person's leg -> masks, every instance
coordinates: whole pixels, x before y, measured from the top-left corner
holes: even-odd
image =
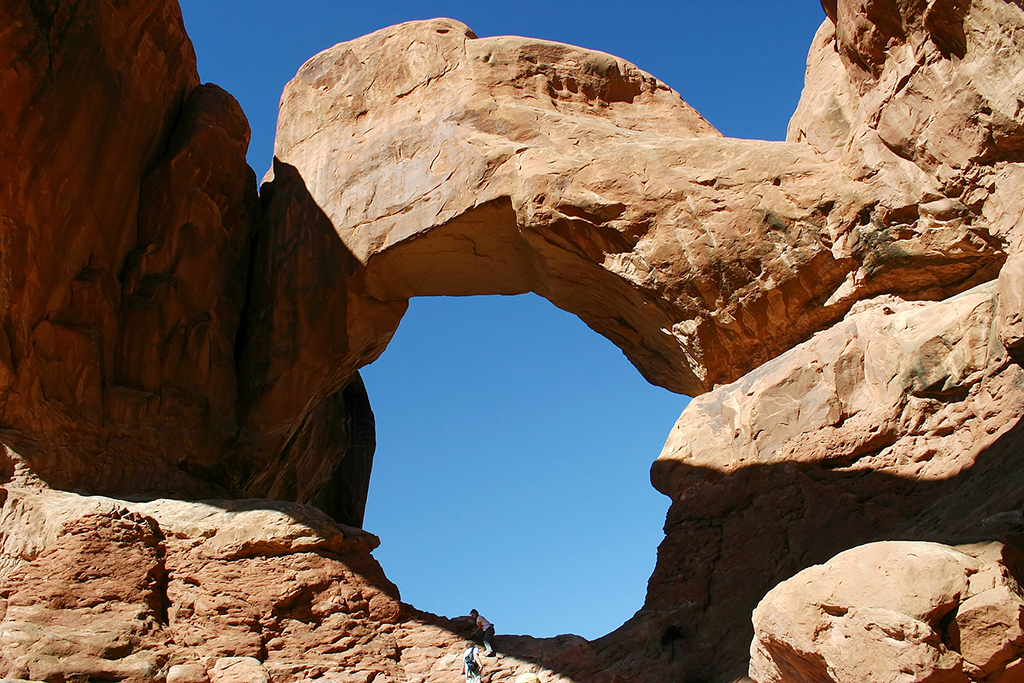
[[[495,631],[493,626],[489,626],[483,633],[483,641],[485,646],[487,650],[487,655],[493,654],[493,648],[491,643],[491,639],[493,638]]]

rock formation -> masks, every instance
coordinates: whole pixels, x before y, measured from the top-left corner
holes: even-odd
[[[0,335],[0,402],[5,442],[30,461],[33,470],[56,487],[125,492],[163,491],[205,496],[222,489],[216,477],[196,478],[186,470],[218,469],[226,441],[237,432],[234,342],[244,300],[251,224],[256,198],[244,156],[249,134],[247,121],[232,97],[214,86],[199,86],[194,54],[175,2],[110,3],[80,2],[73,7],[5,1],[0,8],[0,63],[4,63],[1,115],[6,133],[0,141],[0,175],[5,183],[0,223],[5,255],[0,271],[3,329]]]
[[[825,564],[808,568],[770,591],[753,613],[757,637],[752,648],[751,672],[756,681],[808,682],[1021,680],[1024,675],[1024,606],[1019,585],[1022,556],[1000,543],[981,544],[954,549],[938,544],[915,542],[878,542],[843,552]]]
[[[725,139],[658,79],[608,54],[515,37],[480,38],[450,19],[406,23],[327,50],[305,64],[283,94],[273,170],[258,194],[245,160],[248,123],[230,94],[200,82],[174,0],[83,1],[70,6],[0,1],[0,122],[18,134],[0,136],[0,311],[0,472],[0,675],[43,680],[209,681],[457,681],[462,624],[406,606],[370,553],[377,540],[360,529],[374,449],[373,415],[357,371],[383,352],[412,296],[539,293],[614,341],[650,382],[695,395],[652,468],[652,483],[673,500],[644,608],[621,628],[597,641],[498,636],[499,658],[484,663],[492,681],[729,681],[749,671],[755,681],[884,679],[912,669],[919,680],[1012,681],[1021,677],[1016,548],[1024,527],[1019,491],[1024,335],[1024,7],[1008,0],[835,0],[811,47],[805,90],[785,143]],[[853,556],[890,575],[891,598],[837,586]],[[876,660],[853,662],[830,638],[853,633]],[[933,543],[866,546],[790,578],[854,546],[878,540]],[[904,633],[896,669],[884,636]],[[945,577],[916,594],[905,577]]]

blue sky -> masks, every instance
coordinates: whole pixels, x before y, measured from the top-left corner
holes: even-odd
[[[473,606],[495,623],[497,632],[549,636],[571,632],[593,639],[617,627],[641,607],[669,502],[649,485],[649,469],[687,399],[647,384],[616,348],[577,319],[534,296],[414,299],[388,351],[363,373],[377,420],[378,446],[364,526],[383,540],[375,555],[406,600],[420,608],[449,616],[466,615]],[[573,2],[387,1],[370,2],[182,0],[182,11],[197,53],[201,78],[227,88],[242,104],[254,132],[248,160],[260,178],[271,163],[278,100],[285,84],[309,57],[330,46],[402,21],[447,16],[467,23],[478,35],[516,34],[575,44],[624,57],[673,87],[726,136],[781,140],[801,90],[807,48],[824,15],[817,0],[704,2],[606,1]]]

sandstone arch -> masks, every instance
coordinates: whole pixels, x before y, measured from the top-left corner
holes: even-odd
[[[732,680],[746,665],[752,605],[784,576],[853,544],[902,536],[958,543],[1024,532],[1020,506],[1024,256],[1024,80],[1024,15],[1019,0],[842,0],[830,3],[809,57],[807,87],[785,143],[723,140],[655,80],[608,56],[525,39],[476,39],[456,21],[416,22],[337,47],[310,62],[287,93],[275,175],[258,206],[244,156],[248,133],[238,103],[214,86],[201,86],[175,1],[94,2],[66,7],[0,1],[2,117],[19,134],[0,136],[0,330],[1,604],[5,605],[4,671],[35,678],[163,676],[168,656],[189,652],[193,678],[206,675],[188,631],[237,634],[231,655],[261,657],[264,637],[282,633],[284,648],[267,659],[287,679],[311,672],[309,640],[280,630],[340,604],[343,615],[316,636],[316,671],[371,667],[396,679],[450,649],[452,622],[405,607],[367,553],[376,540],[301,505],[236,500],[255,493],[312,502],[354,521],[369,464],[369,416],[356,370],[383,349],[411,294],[451,283],[414,267],[423,253],[445,255],[459,290],[535,288],[619,341],[648,378],[697,393],[776,356],[737,383],[714,388],[687,413],[652,474],[674,500],[645,608],[620,630],[595,642],[518,640],[519,652],[574,680]],[[311,574],[304,590],[253,606],[237,572],[261,586],[269,567]],[[112,621],[97,622],[92,600],[121,581],[127,589]],[[335,650],[351,616],[376,647]],[[180,576],[172,625],[155,592],[172,572]],[[469,247],[469,236],[514,265],[495,275]],[[179,498],[145,503],[89,497],[53,488]],[[210,592],[233,592],[227,610],[193,611]],[[62,618],[65,639],[21,637]],[[484,217],[506,241],[480,239],[470,219]],[[204,587],[173,565],[181,561],[218,579]],[[585,302],[606,295],[615,315],[595,315]],[[774,434],[759,428],[784,414],[794,418]],[[339,579],[325,592],[316,567]],[[826,333],[776,354],[842,317]],[[96,625],[108,634],[95,641],[80,627]],[[572,289],[577,269],[593,287]],[[965,666],[960,681],[980,679]]]
[[[258,293],[248,307],[264,318],[250,326],[246,429],[257,463],[274,461],[273,472],[286,472],[303,458],[294,446],[316,405],[382,351],[412,296],[539,293],[614,342],[650,382],[693,396],[743,374],[841,317],[856,300],[887,291],[915,298],[940,298],[993,277],[1005,256],[986,226],[952,211],[937,218],[916,208],[940,196],[935,181],[905,164],[877,177],[853,174],[806,144],[725,139],[663,83],[620,59],[575,47],[515,37],[478,38],[459,21],[439,19],[403,24],[327,50],[306,62],[282,95],[274,173],[263,187],[267,213],[257,241],[254,282],[297,279],[315,270],[319,281],[287,304],[275,299],[277,288]],[[257,358],[261,351],[291,346],[304,357]],[[275,482],[240,481],[253,495],[274,492]]]

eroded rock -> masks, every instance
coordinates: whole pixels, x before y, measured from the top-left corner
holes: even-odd
[[[1024,529],[1015,471],[1022,471],[1019,264],[1024,245],[1019,2],[835,1],[812,49],[805,92],[787,143],[725,140],[665,85],[620,59],[570,46],[512,37],[481,38],[451,19],[403,24],[330,49],[306,63],[284,93],[274,170],[257,209],[244,157],[248,126],[230,95],[199,83],[175,3],[150,0],[40,13],[6,2],[0,9],[0,56],[24,67],[4,72],[0,115],[20,133],[0,140],[0,172],[13,183],[0,211],[6,258],[0,266],[0,408],[6,444],[0,550],[2,672],[24,677],[211,680],[233,676],[348,681],[457,679],[463,639],[457,622],[406,607],[369,552],[376,540],[301,505],[227,499],[253,495],[316,504],[343,522],[360,523],[372,459],[372,413],[356,371],[384,350],[412,295],[538,292],[616,342],[650,381],[697,395],[652,471],[652,481],[673,500],[645,607],[619,631],[597,641],[499,636],[500,658],[484,663],[494,682],[532,673],[547,681],[730,680],[745,670],[750,610],[773,585],[851,546],[878,539],[983,540]],[[836,638],[884,634],[862,648],[879,654],[898,636],[906,669],[920,679],[1022,675],[1012,583],[977,552],[965,588],[954,575],[926,599],[898,581],[882,605],[866,590],[844,594],[846,615],[825,613]],[[894,673],[812,642],[838,658],[845,676],[883,677]],[[150,494],[149,503],[63,493],[49,487]]]
[[[779,682],[944,681],[956,682],[1005,680],[1007,664],[1019,659],[1024,643],[1020,622],[1024,607],[1015,569],[998,562],[1004,552],[1016,552],[1002,547],[966,547],[959,550],[938,544],[915,542],[880,542],[845,551],[822,565],[811,567],[773,588],[753,612],[755,638],[751,650],[751,677],[759,683]],[[973,580],[979,573],[998,579],[998,586],[988,586]]]
[[[284,260],[257,261],[256,280],[298,282],[294,297],[260,299],[267,321],[253,329],[249,346],[260,351],[298,345],[302,353],[253,356],[247,370],[256,398],[245,431],[257,446],[257,458],[280,460],[290,438],[355,369],[381,353],[411,296],[539,293],[615,342],[648,380],[676,391],[697,394],[743,374],[841,317],[855,301],[887,291],[915,298],[941,298],[994,277],[1004,258],[1001,241],[986,220],[944,193],[941,183],[918,168],[904,183],[862,174],[852,181],[846,167],[818,154],[811,145],[723,139],[664,83],[615,57],[570,46],[515,37],[478,38],[463,23],[440,19],[402,24],[329,49],[305,63],[282,97],[274,171],[267,186],[273,224],[259,253],[273,253],[285,234],[304,236]],[[303,283],[311,272],[319,286],[314,290]]]
[[[6,486],[1,540],[7,568],[0,576],[0,674],[35,680],[72,680],[76,677],[145,682],[205,683],[270,680],[287,683],[316,677],[332,681],[363,682],[373,676],[418,682],[461,680],[461,658],[471,629],[461,629],[458,622],[417,611],[399,601],[398,592],[369,553],[378,539],[363,531],[338,524],[314,507],[267,500],[215,500],[191,502],[165,499],[140,502],[54,491],[46,488]],[[484,660],[490,680],[511,683],[519,674],[539,674],[546,683],[569,683],[572,679],[559,670],[585,661],[591,650],[584,639],[573,636],[547,639],[503,635],[495,640],[501,654]]]

